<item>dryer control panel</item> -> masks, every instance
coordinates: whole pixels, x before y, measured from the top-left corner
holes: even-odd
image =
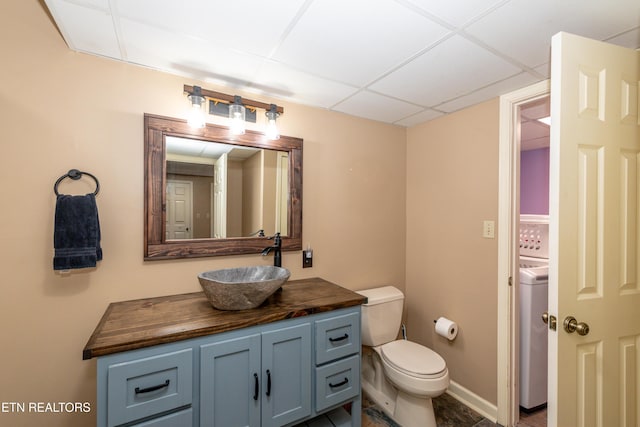
[[[523,256],[548,259],[548,247],[549,225],[548,216],[538,215],[520,215],[519,245],[520,255]]]

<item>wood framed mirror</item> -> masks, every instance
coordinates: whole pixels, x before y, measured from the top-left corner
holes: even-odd
[[[144,114],[144,260],[153,260],[260,253],[273,242],[269,238],[279,231],[282,237],[282,251],[302,250],[302,139],[283,135],[277,140],[269,140],[261,132],[247,131],[242,135],[232,135],[227,127],[208,124],[202,129],[191,128],[185,120]]]

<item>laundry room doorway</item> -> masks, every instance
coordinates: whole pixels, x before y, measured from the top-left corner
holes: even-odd
[[[518,105],[516,138],[520,141],[514,141],[520,152],[518,168],[519,183],[518,190],[519,194],[518,239],[515,245],[519,262],[519,274],[513,276],[513,286],[517,286],[517,304],[513,305],[518,314],[514,316],[518,321],[514,327],[518,340],[519,375],[517,384],[519,403],[514,412],[519,412],[520,425],[530,427],[547,427],[548,328],[543,319],[543,313],[548,313],[549,226],[550,107],[550,95]]]
[[[516,246],[519,216],[519,188],[514,185],[519,158],[515,148],[518,106],[541,97],[551,94],[551,117],[549,199],[549,308],[546,318],[549,327],[548,352],[548,426],[635,425],[639,419],[637,409],[640,336],[640,281],[639,277],[640,229],[640,211],[638,178],[640,174],[640,121],[637,83],[640,79],[640,52],[566,33],[558,33],[552,39],[551,80],[501,97],[500,101],[498,271],[498,423],[508,427],[514,426],[518,419],[518,334],[514,318],[518,294],[515,277],[518,267]]]
[[[501,97],[500,114],[500,186],[499,191],[501,199],[498,222],[503,234],[509,234],[498,242],[499,275],[509,277],[508,283],[499,284],[498,298],[499,316],[498,331],[498,423],[505,426],[515,426],[520,418],[521,367],[520,294],[520,213],[548,217],[548,196],[549,174],[548,163],[549,127],[541,121],[548,117],[550,90],[549,81],[543,81]],[[547,158],[547,168],[542,167]]]

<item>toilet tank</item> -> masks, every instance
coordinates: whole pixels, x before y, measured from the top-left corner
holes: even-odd
[[[378,346],[396,340],[401,322],[402,316],[404,296],[400,290],[392,286],[386,286],[377,288],[362,290],[356,292],[368,298],[368,302],[362,306],[362,311],[361,334],[362,344],[368,346]]]

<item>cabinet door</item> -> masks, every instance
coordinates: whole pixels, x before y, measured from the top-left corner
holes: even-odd
[[[260,384],[260,334],[255,334],[244,337],[226,340],[202,346],[200,354],[201,358],[200,399],[200,425],[210,427],[260,427]]]
[[[262,382],[264,386],[262,392],[262,427],[281,426],[309,416],[311,412],[311,327],[310,322],[300,325],[262,333]]]

